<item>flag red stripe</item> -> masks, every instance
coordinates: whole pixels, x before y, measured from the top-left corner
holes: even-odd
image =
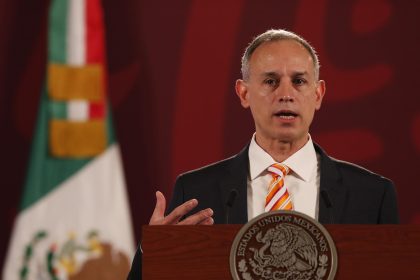
[[[103,102],[99,103],[90,103],[89,106],[89,119],[103,119],[105,116],[105,106]]]
[[[86,63],[90,64],[95,63],[104,64],[105,60],[104,55],[105,51],[104,30],[103,13],[100,0],[85,0],[86,10],[86,36],[87,34],[86,43]]]
[[[86,63],[89,64],[95,63],[97,64],[101,64],[103,76],[102,80],[103,86],[103,101],[105,102],[107,94],[107,74],[106,70],[105,43],[105,31],[103,12],[101,0],[85,0],[86,10]]]

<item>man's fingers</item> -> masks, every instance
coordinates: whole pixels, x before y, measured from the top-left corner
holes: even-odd
[[[164,219],[164,220],[163,224],[168,225],[170,225],[177,224],[181,218],[193,209],[198,205],[198,201],[196,199],[192,199],[175,208],[170,214],[168,214]]]
[[[208,218],[199,223],[199,225],[213,225],[214,223],[214,219],[211,217]]]
[[[204,223],[207,224],[212,224],[213,219],[211,218],[213,214],[213,210],[209,208],[202,210],[193,215],[190,216],[179,223],[179,225],[195,225]]]
[[[156,203],[155,208],[151,217],[149,224],[152,225],[160,224],[164,218],[164,215],[166,207],[166,200],[163,194],[159,191],[157,191],[156,194]]]
[[[194,225],[198,224],[203,225],[211,225],[215,223],[212,217],[213,213],[213,210],[209,208],[204,210],[202,210],[195,214],[188,217],[180,222],[179,221],[193,209],[198,205],[198,201],[196,199],[192,199],[184,203],[176,208],[169,214],[165,217],[166,200],[163,194],[159,190],[156,193],[156,205],[150,220],[149,225],[172,225],[176,224],[185,225]]]

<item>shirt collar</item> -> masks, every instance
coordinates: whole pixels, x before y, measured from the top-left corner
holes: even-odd
[[[248,152],[250,165],[250,179],[253,180],[257,177],[263,172],[270,166],[276,162],[273,158],[256,143],[255,138],[255,132],[253,136],[254,137],[252,137]]]
[[[316,152],[311,138],[309,134],[309,139],[305,145],[299,150],[284,161],[282,163],[286,164],[293,172],[291,173],[296,175],[305,181],[309,181],[317,165],[317,161]],[[253,180],[257,177],[261,175],[268,167],[276,162],[273,158],[256,143],[255,138],[255,132],[252,138],[248,151],[250,166],[250,179]]]

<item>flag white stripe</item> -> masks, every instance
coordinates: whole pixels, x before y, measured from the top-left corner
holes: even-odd
[[[83,66],[86,62],[86,15],[85,0],[68,0],[69,8],[68,6],[67,27],[67,39],[66,43],[67,49],[67,64],[77,66]]]
[[[118,144],[113,144],[100,156],[94,159],[86,166],[52,191],[39,201],[20,213],[16,220],[3,272],[3,279],[11,280],[18,279],[19,271],[22,267],[25,247],[39,230],[44,230],[48,233],[48,237],[38,244],[32,259],[44,260],[46,251],[53,243],[62,245],[68,239],[71,232],[76,234],[79,241],[84,240],[87,233],[92,230],[97,230],[101,241],[113,243],[114,248],[124,253],[131,259],[134,252],[134,241],[130,215],[119,149]],[[41,269],[35,261],[31,261],[30,268],[31,277],[27,279],[41,279],[36,277],[36,271]]]
[[[71,121],[87,121],[89,118],[89,104],[87,101],[83,100],[69,100],[67,104],[67,119]]]

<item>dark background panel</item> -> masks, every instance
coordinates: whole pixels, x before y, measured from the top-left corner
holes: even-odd
[[[117,136],[120,143],[136,238],[140,239],[141,225],[147,224],[154,205],[154,192],[159,189],[170,197],[176,174],[237,153],[249,140],[253,132],[253,123],[250,112],[240,106],[234,91],[234,81],[240,77],[240,58],[248,42],[256,35],[270,28],[285,28],[300,33],[312,43],[319,52],[321,63],[321,77],[327,81],[327,91],[322,108],[317,114],[311,132],[313,139],[324,147],[334,157],[354,162],[392,179],[397,185],[402,223],[420,223],[420,207],[416,200],[420,195],[418,180],[420,145],[420,93],[419,78],[420,20],[417,14],[420,6],[418,1],[363,0],[231,1],[229,5],[222,1],[144,1],[132,0],[120,1],[104,0],[109,77],[109,95]],[[44,78],[46,55],[46,33],[48,1],[0,0],[0,127],[2,134],[0,141],[2,192],[0,199],[0,214],[2,225],[0,233],[0,264],[4,257],[17,211],[26,170],[40,93]]]

